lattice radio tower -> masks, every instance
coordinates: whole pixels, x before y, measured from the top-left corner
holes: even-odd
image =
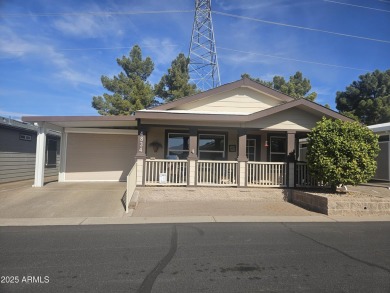
[[[196,84],[198,88],[203,91],[216,87],[221,85],[217,56],[211,13],[211,0],[195,0],[195,14],[192,32],[189,54],[190,61],[189,66],[190,81]]]

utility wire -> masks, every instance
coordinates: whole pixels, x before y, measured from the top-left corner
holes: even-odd
[[[363,6],[352,4],[341,2],[328,0],[324,0],[322,1],[327,2],[337,4],[349,6],[361,8],[373,10],[378,11],[390,13],[390,11],[388,10],[381,9],[375,8],[364,6]],[[388,1],[383,1],[386,2]],[[390,4],[390,1],[389,2]]]
[[[366,69],[339,65],[319,62],[300,59],[291,58],[273,55],[254,52],[245,51],[239,50],[223,47],[218,46],[217,49],[245,54],[255,55],[268,57],[281,59],[291,61],[311,64],[331,67],[347,69],[361,71],[366,71],[364,72],[370,71],[370,69]],[[61,48],[55,49],[58,51],[78,51],[99,50],[111,50],[124,49],[128,49],[132,48],[131,46],[127,47],[126,45],[122,47],[97,47],[75,48],[65,48],[61,49]],[[172,44],[163,46],[170,47],[178,47],[182,45],[176,44]],[[160,45],[150,45],[146,46],[142,46],[142,48],[155,47],[160,47]],[[12,52],[24,52],[26,51],[20,50],[12,50]]]
[[[265,23],[275,25],[294,28],[312,31],[330,34],[346,37],[353,38],[361,39],[365,40],[390,44],[390,40],[385,40],[366,37],[347,34],[334,32],[330,31],[311,28],[294,25],[287,24],[283,23],[264,20],[262,19],[243,16],[232,14],[217,11],[213,11],[214,15],[215,14],[226,16],[243,19],[248,20]]]
[[[92,15],[98,15],[102,16],[115,15],[131,15],[154,14],[177,13],[185,13],[194,12],[194,10],[168,10],[164,11],[130,11],[96,12],[85,12],[63,13],[31,13],[9,14],[0,14],[0,18],[3,17],[16,17],[37,16],[41,16],[45,17],[52,16],[69,16]],[[378,42],[385,43],[390,43],[390,40],[385,40],[366,37],[347,34],[312,28],[294,25],[287,24],[278,22],[269,21],[257,18],[248,17],[216,11],[212,13],[221,15],[248,20],[281,26],[318,32],[330,34],[347,37],[360,39]],[[337,1],[323,0],[329,2],[340,3],[342,2],[335,2]],[[390,12],[386,10],[382,10],[382,11]]]
[[[0,17],[16,17],[37,16],[45,17],[56,16],[76,16],[89,15],[98,16],[121,15],[132,15],[151,14],[155,14],[178,13],[183,13],[194,12],[194,10],[167,10],[163,11],[124,11],[102,12],[73,12],[65,13],[67,12],[61,13],[26,13],[4,14],[0,14]]]
[[[362,71],[367,72],[372,70],[367,69],[352,67],[338,65],[325,63],[320,62],[297,59],[284,57],[273,55],[245,51],[237,50],[218,46],[217,49],[220,50],[230,51],[240,53],[246,54],[263,56],[268,57],[275,58],[292,61],[305,63],[318,65],[332,67]]]

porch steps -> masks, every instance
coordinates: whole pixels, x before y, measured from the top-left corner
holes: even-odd
[[[289,190],[280,188],[237,188],[215,187],[170,187],[160,186],[158,187],[137,187],[136,190],[139,194],[138,202],[160,202],[191,201],[265,201],[287,201],[288,199]]]

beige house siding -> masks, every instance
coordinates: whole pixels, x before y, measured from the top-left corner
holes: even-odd
[[[226,152],[227,154],[227,160],[232,161],[238,160],[237,159],[238,154],[237,153],[238,149],[238,145],[237,130],[229,130],[228,135],[228,143]],[[229,151],[229,147],[230,145],[234,145],[236,147],[236,151],[232,152]]]
[[[99,134],[91,134],[69,133],[67,143],[67,156],[65,176],[65,181],[126,181],[126,177],[131,169],[135,161],[134,159],[136,152],[137,136],[133,135]]]
[[[161,127],[152,127],[147,133],[147,141],[146,154],[148,158],[153,157],[157,159],[164,159],[165,141],[165,134],[166,128]],[[153,149],[149,144],[153,142],[158,142],[163,146],[157,150],[156,154]]]
[[[302,110],[293,108],[285,111],[249,122],[245,123],[245,126],[248,127],[255,128],[253,127],[269,130],[289,130],[306,131],[310,131],[316,124],[321,118],[310,113]]]
[[[173,110],[186,110],[210,112],[223,112],[246,113],[252,113],[272,107],[281,104],[281,101],[275,98],[248,88],[240,88],[218,94],[199,100],[182,105],[172,109]]]

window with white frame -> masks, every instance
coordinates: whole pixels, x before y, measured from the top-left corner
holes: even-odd
[[[225,155],[226,152],[225,147],[225,135],[221,134],[199,134],[198,141],[198,153],[199,159],[204,160],[224,160],[226,156]]]
[[[181,133],[168,133],[168,143],[167,154],[167,158],[170,158],[187,159],[187,158],[189,154],[189,134]]]
[[[21,133],[20,135],[19,133],[19,139],[21,140],[30,141],[32,140],[32,136],[28,134]]]
[[[276,136],[271,136],[270,139],[270,161],[273,162],[285,162],[286,160],[287,148],[286,141],[286,137]]]

